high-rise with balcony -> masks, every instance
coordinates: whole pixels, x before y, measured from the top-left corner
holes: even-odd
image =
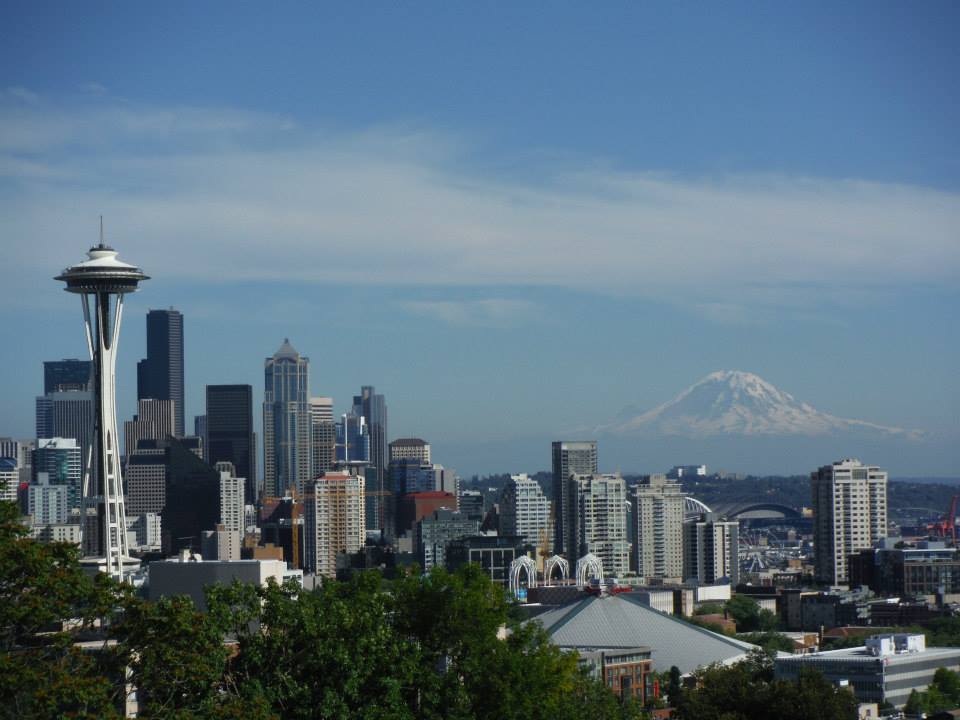
[[[264,496],[279,497],[293,488],[301,495],[305,493],[312,479],[312,433],[309,402],[309,357],[302,357],[286,338],[275,354],[265,360],[265,386],[263,412],[264,458]]]
[[[572,474],[594,474],[598,473],[597,448],[597,441],[554,441],[552,445],[553,501],[554,535],[554,552],[566,555],[568,560],[574,561],[579,557],[578,542],[574,532],[574,525],[576,517],[576,505],[568,495],[570,485],[569,480]]]
[[[637,574],[645,578],[668,578],[678,580],[683,576],[683,523],[684,503],[681,485],[664,475],[648,475],[633,489],[635,534],[634,555]]]
[[[184,362],[183,317],[179,311],[172,308],[166,310],[150,310],[147,315],[146,322],[147,357],[137,364],[137,386],[138,400],[147,399],[172,400],[174,404],[174,432],[177,437],[183,437],[185,433],[184,394]]]
[[[578,558],[589,553],[601,558],[605,575],[621,576],[629,572],[629,544],[627,536],[626,487],[624,479],[618,474],[572,474],[568,481],[568,498],[575,509],[571,539],[575,539],[575,553],[573,557]]]
[[[309,573],[332,578],[336,576],[336,560],[338,552],[350,554],[360,551],[365,541],[364,502],[364,478],[346,473],[330,472],[311,483],[312,489],[304,498],[305,570]]]
[[[855,459],[846,459],[822,467],[811,474],[814,523],[815,578],[820,582],[839,585],[848,583],[848,556],[870,547],[887,534],[887,472],[875,466],[868,466]]]

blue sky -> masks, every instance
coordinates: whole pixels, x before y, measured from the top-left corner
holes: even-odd
[[[352,6],[168,3],[154,5],[5,3],[0,11],[0,241],[8,260],[0,266],[0,321],[3,327],[0,434],[30,435],[42,361],[84,352],[79,307],[49,279],[95,241],[99,213],[120,253],[154,277],[127,306],[118,377],[121,418],[133,413],[135,362],[143,353],[146,308],[175,305],[186,317],[188,414],[201,413],[204,383],[249,382],[262,391],[262,362],[287,335],[312,361],[313,393],[333,395],[341,411],[363,382],[387,394],[392,436],[416,434],[432,441],[437,459],[464,472],[537,470],[550,464],[545,439],[610,420],[624,405],[655,406],[715,369],[749,369],[826,412],[951,436],[960,434],[960,390],[956,379],[960,204],[957,5],[934,3],[606,5],[600,10],[575,4],[392,4]],[[956,474],[960,454],[947,443],[901,474]],[[660,470],[652,459],[626,457],[624,469]],[[737,471],[761,470],[746,457]]]

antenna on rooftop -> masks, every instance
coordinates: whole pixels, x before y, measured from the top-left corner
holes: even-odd
[[[100,240],[99,245],[101,248],[104,247],[104,237],[103,222],[103,218],[102,214],[99,216],[100,220]]]

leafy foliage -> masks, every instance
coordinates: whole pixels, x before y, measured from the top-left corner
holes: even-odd
[[[818,672],[803,670],[798,682],[773,681],[773,667],[771,657],[762,651],[755,651],[748,661],[729,666],[714,665],[697,672],[695,676],[696,688],[685,691],[678,706],[676,716],[681,720],[752,720],[757,717],[772,720],[806,720],[813,717],[822,720],[852,720],[856,717],[857,701],[849,690],[836,688]]]
[[[737,626],[737,630],[741,632],[754,632],[759,631],[766,632],[776,630],[779,626],[779,620],[773,612],[761,608],[755,599],[743,594],[734,594],[724,607]]]

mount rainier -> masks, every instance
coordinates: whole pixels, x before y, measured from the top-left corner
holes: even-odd
[[[711,373],[670,401],[649,411],[638,413],[636,408],[625,408],[614,422],[596,428],[598,433],[624,436],[641,435],[659,435],[701,438],[735,435],[744,436],[804,436],[811,437],[849,434],[876,439],[887,438],[917,439],[923,434],[918,431],[880,425],[853,419],[842,418],[819,411],[752,373],[734,370]]]

